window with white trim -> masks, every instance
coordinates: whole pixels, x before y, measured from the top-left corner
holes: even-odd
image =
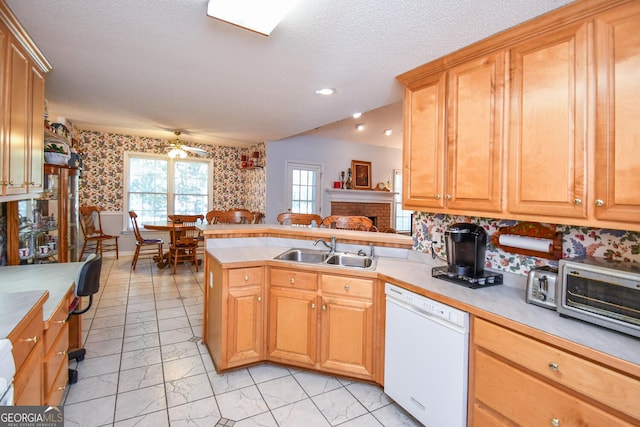
[[[212,167],[212,160],[195,158],[173,159],[163,155],[140,153],[125,153],[125,160],[124,211],[134,210],[138,216],[138,225],[146,222],[165,221],[168,214],[206,214],[211,205],[210,182]],[[129,217],[125,215],[125,229],[131,229]]]
[[[411,231],[411,217],[412,211],[402,209],[402,170],[396,169],[394,172],[393,191],[398,193],[394,195],[395,225],[396,232],[407,232]]]

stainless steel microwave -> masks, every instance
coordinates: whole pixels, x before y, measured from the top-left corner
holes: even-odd
[[[560,300],[556,310],[562,315],[576,318],[634,336],[640,337],[640,264],[635,263],[611,261],[603,258],[586,257],[578,259],[559,260],[558,285],[560,292]]]

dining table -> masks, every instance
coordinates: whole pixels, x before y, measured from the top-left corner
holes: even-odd
[[[148,230],[169,232],[170,238],[170,246],[172,245],[174,236],[185,230],[191,230],[195,228],[193,225],[179,222],[174,222],[167,220],[163,221],[159,220],[157,221],[142,223],[143,228]],[[161,269],[170,264],[171,253],[170,249],[163,254],[162,259],[155,255],[152,259],[157,262],[158,269]]]

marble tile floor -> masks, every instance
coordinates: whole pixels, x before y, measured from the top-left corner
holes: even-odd
[[[206,348],[201,342],[203,305],[203,273],[185,264],[179,266],[174,276],[168,268],[161,270],[148,258],[140,258],[135,272],[130,270],[131,257],[121,256],[119,260],[104,257],[100,291],[94,298],[93,307],[83,315],[83,333],[87,354],[82,362],[70,361],[70,368],[78,368],[78,382],[68,387],[64,397],[65,426],[91,427],[96,426],[139,427],[192,426],[222,427],[275,426],[311,427],[324,426],[365,427],[421,425],[388,397],[375,385],[267,363],[218,375]]]

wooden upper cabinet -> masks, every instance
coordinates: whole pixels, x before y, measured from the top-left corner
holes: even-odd
[[[445,106],[445,74],[443,73],[419,81],[405,89],[404,114],[403,169],[403,208],[421,210],[431,208],[444,208],[444,182],[445,126],[444,120]]]
[[[622,221],[635,224],[634,229],[638,229],[640,218],[640,123],[639,119],[640,81],[638,72],[640,66],[640,7],[638,1],[598,17],[595,22],[596,106],[594,191],[592,205],[595,218],[600,221]]]
[[[448,75],[447,128],[447,164],[445,201],[447,209],[469,211],[502,212],[503,150],[503,134],[505,63],[505,53],[498,53],[493,55],[465,63],[449,70]]]
[[[31,161],[27,163],[28,168],[27,175],[27,180],[29,187],[29,192],[42,191],[43,187],[44,145],[44,111],[45,89],[45,78],[43,73],[35,66],[31,64],[30,71],[30,101],[31,109],[29,129],[29,137],[28,155]]]
[[[551,217],[587,218],[586,191],[587,102],[588,24],[572,26],[550,34],[538,37],[510,49],[511,78],[510,85],[510,124],[508,191],[508,212],[518,214],[530,214]]]

